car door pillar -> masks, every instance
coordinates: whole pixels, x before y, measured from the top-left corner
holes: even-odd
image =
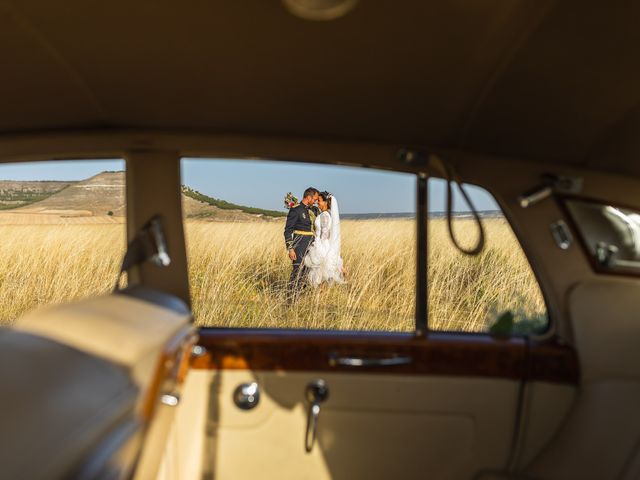
[[[173,294],[190,304],[184,235],[182,219],[181,196],[180,155],[173,151],[128,151],[125,156],[127,164],[127,227],[129,241],[155,215],[161,216],[166,240],[171,261],[167,267],[159,267],[147,262],[130,272],[130,283],[138,282],[146,286]]]

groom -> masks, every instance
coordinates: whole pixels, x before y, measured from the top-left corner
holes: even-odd
[[[288,298],[289,302],[294,301],[297,294],[304,285],[304,281],[305,269],[303,261],[307,250],[313,241],[314,235],[316,212],[314,205],[318,200],[319,191],[316,188],[310,187],[304,191],[303,197],[299,205],[289,210],[285,227],[284,232],[285,241],[289,257],[292,262],[292,270],[288,285]]]

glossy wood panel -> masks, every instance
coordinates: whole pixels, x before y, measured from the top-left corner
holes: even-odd
[[[159,359],[156,365],[154,376],[146,393],[143,401],[141,414],[143,419],[147,422],[151,421],[159,402],[159,399],[163,391],[174,391],[177,393],[183,382],[189,365],[190,353],[197,340],[197,334],[194,328],[189,326],[182,329],[174,335],[165,346]]]
[[[560,383],[578,384],[580,377],[580,369],[578,357],[574,349],[569,345],[552,341],[536,342],[534,341],[529,344],[529,350],[525,375],[525,379],[532,380],[547,380]]]
[[[493,377],[511,379],[524,379],[574,384],[578,383],[579,371],[577,358],[572,348],[552,342],[531,343],[522,338],[497,339],[484,335],[461,335],[438,333],[431,333],[426,337],[417,337],[411,334],[380,334],[302,331],[201,329],[199,344],[206,349],[206,353],[192,360],[192,367],[202,369],[237,369],[299,371],[327,371],[351,373],[384,373],[438,375],[469,377]],[[366,367],[354,367],[335,365],[330,360],[335,357],[380,358],[409,357],[412,362],[402,365]]]
[[[166,344],[158,361],[154,377],[144,398],[141,411],[141,423],[144,427],[144,440],[132,479],[137,480],[156,478],[160,464],[159,462],[166,447],[176,410],[168,406],[162,407],[161,397],[165,394],[169,394],[179,399],[181,389],[190,361],[191,353],[197,338],[195,331],[191,326],[187,326],[176,333]]]

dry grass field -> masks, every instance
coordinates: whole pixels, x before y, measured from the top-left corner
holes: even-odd
[[[233,327],[315,328],[406,331],[413,329],[415,274],[415,235],[413,222],[408,220],[382,220],[343,221],[343,257],[349,273],[347,284],[306,291],[294,306],[286,306],[285,287],[291,266],[283,247],[282,222],[188,222],[186,228],[194,312],[200,325]],[[0,323],[9,323],[23,312],[38,305],[63,302],[109,291],[113,285],[124,248],[124,224],[0,225],[3,239],[0,246]],[[544,312],[544,304],[530,269],[507,224],[501,219],[486,220],[488,247],[481,257],[467,258],[456,252],[447,238],[444,222],[432,220],[430,230],[430,320],[432,328],[450,330],[485,331],[493,312],[511,309],[521,316],[540,317]],[[473,223],[459,219],[457,229],[461,237],[473,235]]]
[[[40,305],[65,302],[75,299],[108,292],[113,287],[125,245],[125,224],[104,224],[66,225],[33,224],[29,225],[0,225],[0,260],[0,324],[11,323],[17,316]]]
[[[348,284],[306,291],[294,306],[286,306],[285,287],[291,268],[284,250],[281,224],[247,224],[191,223],[186,226],[192,290],[196,317],[201,325],[239,327],[316,328],[409,331],[414,328],[415,272],[415,226],[412,220],[382,220],[343,221],[343,258],[348,271]],[[486,224],[489,248],[479,257],[469,258],[457,252],[448,240],[444,220],[433,220],[430,224],[430,328],[445,330],[485,331],[497,311],[512,310],[521,318],[540,318],[545,312],[544,303],[528,263],[507,223],[501,219],[488,219]],[[467,220],[456,220],[456,231],[462,239],[473,240],[475,226]]]

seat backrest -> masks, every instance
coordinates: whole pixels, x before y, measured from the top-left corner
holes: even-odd
[[[0,332],[0,377],[3,393],[0,397],[0,410],[2,414],[2,425],[0,429],[0,464],[2,468],[1,478],[26,479],[79,478],[97,471],[106,473],[111,468],[108,464],[109,455],[120,455],[124,464],[127,439],[119,432],[131,432],[132,436],[139,428],[135,410],[138,390],[124,368],[62,344],[42,337],[4,328]],[[133,464],[134,457],[125,460]]]
[[[126,368],[143,393],[153,378],[159,356],[165,344],[180,330],[189,325],[191,315],[186,305],[173,296],[138,287],[130,291],[93,298],[70,304],[45,307],[31,312],[16,321],[14,329],[48,338],[122,366]]]
[[[636,478],[640,437],[640,416],[638,410],[640,403],[640,280],[607,278],[578,284],[569,293],[569,305],[576,346],[581,364],[582,379],[576,403],[563,426],[556,436],[529,468],[527,473],[535,478],[548,479],[578,478],[583,479],[619,479]]]
[[[5,365],[18,364],[22,370],[3,372],[0,377],[12,380],[8,387],[12,394],[31,398],[30,409],[15,412],[17,429],[22,423],[26,427],[20,432],[23,443],[31,443],[52,452],[49,470],[31,470],[34,475],[12,476],[8,478],[94,478],[99,469],[115,466],[121,474],[117,478],[129,478],[135,469],[136,478],[154,478],[158,462],[154,461],[163,449],[173,416],[172,409],[163,408],[162,397],[167,388],[177,397],[182,372],[187,364],[194,335],[190,321],[192,317],[186,305],[176,297],[141,287],[131,289],[70,304],[45,307],[31,312],[18,320],[5,336],[5,343],[12,345],[19,340],[24,346],[14,349],[11,360],[0,362]],[[80,442],[65,440],[65,436],[74,436],[73,426],[77,423],[82,430],[77,436]],[[119,435],[117,444],[106,437],[109,432]],[[38,436],[38,430],[44,428],[51,434],[45,437]],[[4,458],[19,470],[22,463]],[[43,358],[40,366],[30,358]]]

